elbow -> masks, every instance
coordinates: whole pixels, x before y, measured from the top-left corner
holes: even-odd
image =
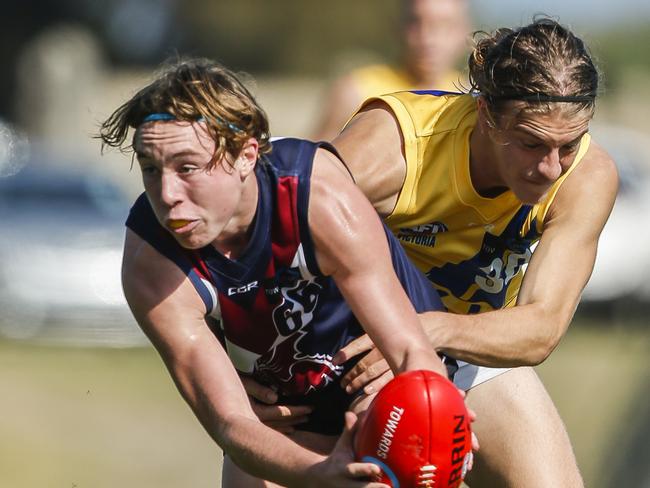
[[[524,353],[521,355],[522,363],[517,366],[538,366],[544,362],[551,354],[559,344],[571,321],[575,308],[568,307],[566,303],[559,307],[548,304],[540,303],[532,304],[525,306],[534,308],[533,312],[538,319],[528,325],[529,334],[523,334],[529,338],[523,345]]]
[[[206,430],[223,452],[229,455],[237,465],[246,464],[247,459],[242,454],[245,443],[245,436],[242,436],[242,432],[252,428],[260,428],[255,425],[258,422],[244,415],[234,413],[219,419],[213,419],[206,421],[206,417],[199,414],[197,416]]]
[[[522,362],[521,366],[537,366],[543,363],[551,354],[559,342],[559,338],[557,341],[553,340],[541,340],[531,347],[529,349]]]
[[[225,418],[227,419],[222,419],[214,429],[212,437],[222,450],[223,452],[228,454],[232,457],[235,458],[239,450],[239,445],[237,441],[237,428],[234,426],[238,423],[235,418]]]
[[[552,315],[547,317],[545,322],[546,326],[539,328],[539,332],[529,345],[525,359],[525,366],[537,366],[543,363],[557,347],[565,332],[568,325],[569,320],[565,320],[553,313]]]
[[[231,460],[238,467],[249,474],[256,477],[263,478],[269,475],[260,464],[259,459],[251,453],[250,443],[251,435],[263,428],[263,424],[244,415],[234,414],[224,419],[216,431],[213,437],[221,449]]]
[[[222,420],[219,424],[210,434],[213,439],[220,448],[224,454],[229,456],[233,463],[243,470],[249,472],[256,472],[255,465],[251,465],[250,459],[246,456],[242,445],[237,426],[237,419],[232,418]]]

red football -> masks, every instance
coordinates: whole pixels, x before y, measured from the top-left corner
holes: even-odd
[[[369,407],[357,431],[354,446],[357,460],[377,464],[382,470],[381,482],[389,484],[394,488],[456,488],[460,486],[472,457],[470,421],[464,401],[456,387],[446,378],[431,371],[420,370],[400,374],[381,389]]]

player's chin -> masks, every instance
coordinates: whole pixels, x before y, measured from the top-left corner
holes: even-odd
[[[550,185],[528,185],[528,186],[516,189],[514,192],[518,200],[527,205],[534,205],[540,203],[546,196],[550,188]]]
[[[203,236],[190,234],[188,235],[174,235],[174,237],[180,246],[185,249],[192,250],[197,250],[207,246],[212,242],[209,238]]]

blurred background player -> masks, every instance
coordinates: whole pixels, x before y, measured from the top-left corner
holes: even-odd
[[[467,0],[403,0],[404,9],[401,28],[402,55],[400,65],[376,64],[359,68],[335,81],[326,97],[321,118],[313,138],[317,140],[329,140],[337,135],[347,120],[365,99],[387,93],[408,89],[431,89],[453,91],[459,91],[464,82],[464,75],[456,69],[456,64],[466,49],[470,25]]]

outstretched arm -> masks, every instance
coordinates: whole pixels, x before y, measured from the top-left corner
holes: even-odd
[[[584,160],[565,181],[547,215],[543,234],[526,271],[516,306],[475,315],[460,315],[441,312],[426,312],[420,316],[428,336],[439,350],[459,359],[476,364],[497,367],[509,367],[539,364],[553,351],[566,331],[576,309],[581,293],[589,278],[595,261],[598,239],[613,206],[618,184],[615,165],[605,151],[592,141]],[[343,381],[355,390],[387,371],[387,366],[381,362],[381,356],[374,352],[362,359]],[[367,336],[348,345],[336,359],[340,362],[372,349],[373,345]],[[388,380],[375,383],[377,388]]]
[[[338,446],[333,454],[326,457],[303,448],[285,436],[263,425],[254,414],[235,370],[221,345],[204,321],[204,305],[190,283],[179,268],[158,253],[131,231],[127,231],[123,267],[123,285],[127,300],[137,321],[159,352],[179,390],[209,434],[228,455],[242,468],[253,475],[288,486],[315,486],[384,487],[384,485],[361,480],[376,474],[377,468],[367,463],[353,463],[350,446]],[[349,452],[347,457],[340,454],[347,448]]]
[[[614,162],[593,140],[584,160],[566,180],[547,216],[544,233],[527,269],[516,307],[470,316],[436,312],[424,313],[421,318],[432,344],[440,350],[465,361],[495,367],[537,364],[543,361],[556,346],[568,327],[582,291],[591,273],[595,259],[598,238],[613,206],[618,180]],[[362,191],[381,215],[389,215],[393,210],[405,178],[405,164],[402,133],[390,110],[381,102],[369,106],[352,120],[341,134],[333,141]],[[387,372],[388,367],[378,352],[374,351],[362,359],[342,382],[354,390]],[[341,363],[373,348],[372,340],[365,336],[352,342],[334,359]],[[389,379],[385,377],[374,384],[377,389]],[[362,151],[359,141],[364,141]]]
[[[421,316],[431,338],[440,346],[440,350],[460,359],[482,365],[501,366],[535,365],[544,361],[557,345],[569,326],[583,290],[592,272],[596,256],[598,239],[613,207],[618,185],[617,173],[614,163],[604,150],[593,142],[580,165],[569,175],[555,198],[544,223],[544,231],[527,269],[515,307],[469,316],[429,313]]]

